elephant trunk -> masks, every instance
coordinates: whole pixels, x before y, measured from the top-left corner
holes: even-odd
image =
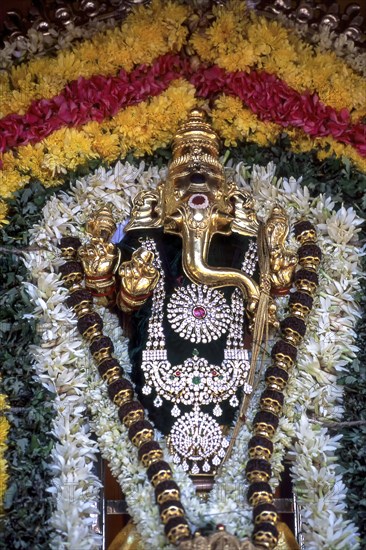
[[[260,293],[258,285],[242,271],[233,268],[217,267],[212,267],[208,265],[207,260],[209,247],[212,234],[210,231],[195,232],[183,225],[183,238],[182,261],[184,272],[192,282],[218,288],[232,286],[240,288],[245,299],[258,301]]]

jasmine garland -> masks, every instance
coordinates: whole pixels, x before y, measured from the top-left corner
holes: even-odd
[[[340,270],[333,279],[346,286],[347,293],[342,296],[340,312],[347,311],[350,319],[354,323],[357,312],[352,295],[347,291],[357,289],[358,268],[356,259],[357,251],[353,243],[359,221],[349,210],[343,217],[332,211],[334,205],[322,197],[313,201],[297,181],[275,181],[273,164],[264,169],[254,167],[250,179],[245,165],[230,166],[227,172],[246,188],[251,180],[258,212],[264,217],[276,199],[287,209],[292,224],[302,213],[311,214],[321,234],[321,246],[325,251],[324,270],[321,274],[320,291],[325,297],[335,290],[330,285],[326,268],[336,253],[339,265],[349,266],[349,286]],[[51,199],[44,211],[44,222],[33,229],[33,241],[49,250],[44,261],[51,261],[54,267],[37,266],[37,254],[31,254],[28,261],[35,277],[45,270],[53,271],[59,262],[56,255],[56,243],[62,234],[70,234],[84,238],[83,225],[98,203],[109,202],[114,205],[116,218],[123,220],[128,214],[131,197],[139,190],[155,183],[165,173],[154,168],[144,172],[144,164],[138,169],[118,163],[113,171],[98,170],[95,174],[77,182],[71,194]],[[150,484],[146,482],[145,469],[138,463],[136,451],[128,442],[125,430],[118,420],[116,409],[110,404],[99,380],[94,366],[80,356],[72,361],[71,381],[77,372],[87,389],[83,403],[92,407],[93,421],[102,453],[110,460],[112,469],[117,476],[125,493],[131,514],[141,534],[148,533],[145,543],[156,548],[165,548],[166,544]],[[321,318],[317,303],[310,318],[308,333],[301,350],[298,368],[286,390],[285,409],[275,441],[275,451],[272,461],[275,477],[272,484],[277,482],[285,447],[290,447],[291,438],[303,439],[303,426],[310,408],[311,420],[339,419],[341,394],[334,386],[336,375],[323,371],[320,362],[311,374],[300,365],[308,365],[308,345],[312,351],[318,339],[316,333]],[[221,477],[217,482],[207,504],[199,503],[194,496],[194,488],[187,476],[175,468],[174,476],[182,489],[182,499],[193,527],[198,527],[209,520],[216,522],[223,513],[227,529],[241,536],[249,535],[251,510],[244,500],[245,487],[243,482],[239,492],[238,487],[247,458],[243,452],[250,435],[247,426],[243,429],[231,459],[225,466]],[[328,526],[312,511],[306,518],[308,544],[319,544],[320,539],[324,548],[355,548],[354,526],[342,520],[345,510],[342,493],[334,490],[328,509],[333,506],[335,517],[332,544],[328,545],[329,539]],[[354,336],[351,332],[349,345],[344,345],[335,332],[330,330],[332,342],[336,342],[340,352],[327,369],[336,373],[355,353],[352,343]],[[117,325],[112,323],[108,312],[100,311],[101,315],[107,318],[116,348],[116,355],[125,366],[128,362],[126,344]],[[324,470],[321,475],[330,481],[334,477],[333,452],[337,445],[337,438],[329,438],[329,445],[324,455]],[[314,460],[310,455],[307,468],[300,472],[295,462],[295,487],[300,475],[306,488],[313,477]],[[60,338],[67,341],[71,335],[77,340],[75,332],[76,319],[71,319],[68,326],[60,329]],[[249,416],[250,421],[262,388],[258,387],[252,401]],[[323,487],[312,498],[315,508],[322,499]],[[303,387],[311,383],[312,395],[304,395]],[[303,489],[299,495],[301,503],[308,504]],[[70,318],[70,313],[61,302],[59,309]],[[46,320],[40,310],[36,311],[37,318]],[[310,424],[314,432],[319,430],[319,424]],[[65,292],[56,285],[55,294]],[[337,239],[349,239],[344,243],[337,243]],[[80,349],[84,346],[79,339]]]

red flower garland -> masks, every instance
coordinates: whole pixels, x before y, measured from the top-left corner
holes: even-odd
[[[117,76],[111,77],[96,75],[88,79],[82,77],[67,84],[62,92],[53,98],[33,101],[25,115],[11,114],[0,120],[0,152],[30,143],[37,143],[58,129],[65,126],[76,127],[91,121],[101,121],[116,114],[119,110],[146,100],[163,92],[175,78],[185,77],[195,86],[198,97],[212,98],[219,93],[224,93],[238,97],[262,120],[272,122],[284,127],[290,126],[299,128],[312,137],[332,136],[336,141],[350,145],[356,149],[361,156],[366,156],[366,124],[359,123],[352,124],[348,109],[338,111],[320,102],[317,94],[304,93],[300,94],[274,75],[262,71],[238,72],[232,73],[215,66],[203,66],[193,69],[187,57],[167,54],[156,59],[152,66],[140,65],[129,74],[122,69]]]
[[[313,137],[331,136],[337,141],[352,145],[362,156],[366,155],[366,125],[360,123],[352,124],[350,120],[350,115],[348,109],[343,109],[339,112],[332,108],[323,104],[316,93],[312,94],[308,93],[301,94],[289,87],[286,83],[275,76],[264,71],[259,72],[254,70],[248,73],[241,71],[233,73],[228,72],[216,66],[206,68],[200,67],[190,80],[195,87],[198,95],[207,98],[219,93],[224,93],[238,97],[248,107],[262,120],[267,120],[285,127],[290,126],[302,129],[306,133]]]
[[[171,81],[180,77],[181,73],[186,72],[185,68],[186,62],[178,56],[168,54],[158,58],[152,66],[142,65],[137,67],[129,74],[121,69],[118,76],[108,77],[96,75],[88,79],[81,77],[67,84],[62,93],[50,99],[35,100],[31,104],[25,115],[11,114],[0,120],[0,152],[26,144],[39,142],[55,131],[65,126],[74,127],[80,126],[90,121],[101,121],[114,115],[120,110],[158,95],[168,88]]]

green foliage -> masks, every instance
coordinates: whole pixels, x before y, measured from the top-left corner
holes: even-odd
[[[27,272],[19,254],[2,254],[0,265],[0,338],[2,344],[0,351],[0,362],[2,366],[1,391],[7,394],[10,406],[8,417],[11,427],[7,444],[6,460],[8,464],[9,482],[4,502],[5,512],[1,527],[0,548],[29,549],[48,549],[50,528],[46,525],[52,509],[52,502],[46,487],[50,486],[49,456],[54,443],[50,433],[53,414],[52,401],[53,397],[34,377],[34,371],[28,351],[29,345],[36,340],[36,328],[32,319],[24,319],[25,314],[32,312],[33,307],[22,285],[27,277]],[[2,229],[0,236],[1,245],[19,249],[28,245],[28,230],[38,219],[46,198],[54,191],[45,191],[40,185],[35,183],[18,193],[10,203],[11,224]]]

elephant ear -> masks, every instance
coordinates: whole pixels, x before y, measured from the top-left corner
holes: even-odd
[[[230,195],[230,200],[233,206],[233,220],[231,224],[231,228],[232,232],[237,233],[241,235],[255,237],[257,236],[259,228],[259,222],[254,209],[254,203],[251,194],[239,190],[235,190]]]
[[[145,229],[158,228],[163,226],[163,206],[161,188],[154,190],[149,190],[138,193],[134,199],[131,214],[131,218],[125,229],[126,232],[131,230],[140,229]]]

